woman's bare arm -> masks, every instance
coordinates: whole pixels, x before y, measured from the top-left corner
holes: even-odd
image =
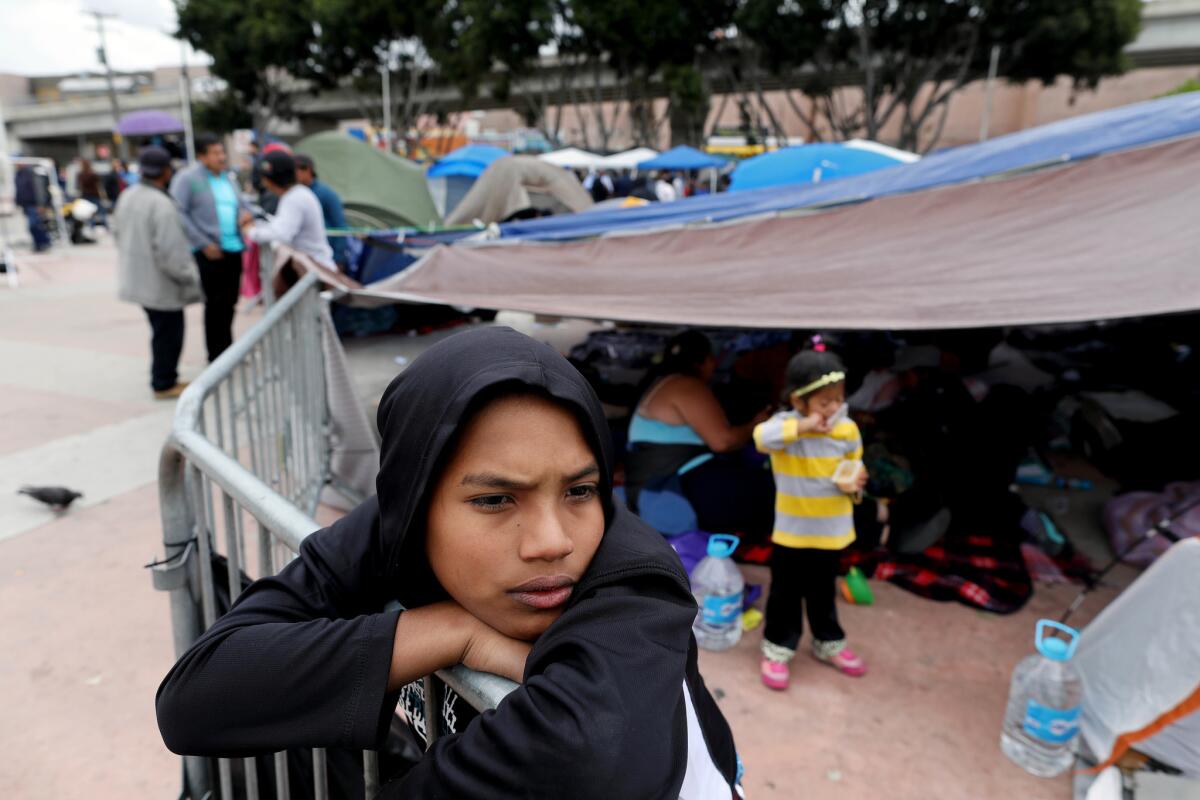
[[[675,411],[704,441],[713,452],[726,452],[738,449],[749,441],[755,425],[765,419],[765,413],[746,423],[739,425],[730,425],[728,419],[712,391],[700,380],[690,377],[678,379],[669,398]]]

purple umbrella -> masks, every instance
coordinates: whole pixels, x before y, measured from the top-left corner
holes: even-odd
[[[118,125],[118,132],[124,136],[145,136],[184,132],[184,126],[177,118],[165,112],[155,110],[134,111],[123,116]]]

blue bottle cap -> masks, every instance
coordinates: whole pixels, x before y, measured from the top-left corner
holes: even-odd
[[[1055,661],[1068,661],[1074,654],[1078,644],[1079,634],[1077,630],[1051,620],[1043,619],[1037,623],[1035,635],[1035,643],[1039,652],[1048,659]],[[1047,634],[1047,628],[1061,632],[1069,636],[1069,640],[1061,639]]]
[[[707,545],[707,555],[716,558],[726,558],[731,556],[738,546],[740,542],[739,536],[727,534],[713,534],[710,538]]]
[[[1067,642],[1061,639],[1055,638],[1048,638],[1043,640],[1039,649],[1041,653],[1051,660],[1060,661],[1064,661],[1068,659],[1069,646]]]

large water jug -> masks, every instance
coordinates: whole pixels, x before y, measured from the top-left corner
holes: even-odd
[[[718,651],[730,648],[740,640],[742,632],[741,616],[745,583],[741,573],[731,557],[739,542],[737,535],[715,534],[709,538],[706,557],[699,562],[692,573],[692,590],[698,606],[698,612],[693,628],[698,645],[708,650]]]
[[[1041,620],[1036,627],[1035,642],[1038,652],[1023,659],[1014,670],[1001,739],[1002,750],[1009,758],[1032,774],[1043,777],[1053,777],[1070,769],[1074,759],[1074,744],[1079,732],[1082,692],[1081,680],[1070,661],[1076,650],[1079,634],[1076,630],[1051,620]],[[1050,628],[1068,636],[1064,639],[1049,635]]]

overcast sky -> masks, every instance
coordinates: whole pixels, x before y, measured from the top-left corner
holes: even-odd
[[[93,18],[86,13],[93,10],[117,15],[105,21],[109,60],[115,70],[132,70],[174,65],[180,62],[180,44],[168,34],[175,30],[176,16],[171,0],[0,0],[0,72],[28,75],[49,75],[102,69],[96,54],[98,39]],[[206,63],[207,57],[192,52],[189,47],[189,63]]]

